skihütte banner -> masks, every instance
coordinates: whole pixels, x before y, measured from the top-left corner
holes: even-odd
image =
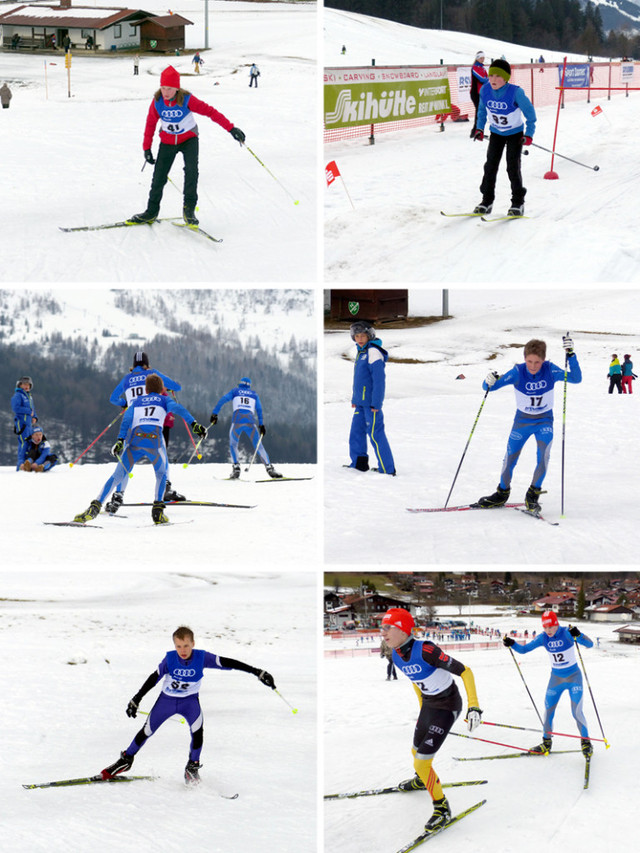
[[[450,88],[446,68],[439,66],[434,68],[422,67],[369,67],[344,69],[336,68],[325,68],[324,103],[324,120],[326,128],[337,128],[414,119],[450,112],[451,106]]]

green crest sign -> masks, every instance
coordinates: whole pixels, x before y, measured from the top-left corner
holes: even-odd
[[[360,307],[359,302],[350,301],[348,304],[348,309],[351,315],[354,316],[358,314],[359,310]]]

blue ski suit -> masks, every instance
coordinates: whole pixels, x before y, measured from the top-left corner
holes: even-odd
[[[391,475],[395,474],[395,465],[391,449],[385,433],[384,417],[382,409],[385,395],[385,366],[388,359],[388,352],[382,347],[380,339],[376,338],[357,348],[354,370],[352,398],[351,402],[354,409],[349,438],[349,450],[352,466],[367,471],[368,464],[367,437],[371,443],[378,465],[378,472]]]

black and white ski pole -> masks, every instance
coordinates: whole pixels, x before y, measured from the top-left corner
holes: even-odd
[[[553,154],[555,156],[569,161],[573,163],[594,171],[599,171],[599,165],[592,166],[582,163],[576,160],[561,154],[557,152],[532,142],[531,145],[535,147]]]
[[[584,674],[591,697],[598,722],[606,748],[610,748],[610,744],[607,741],[602,725],[589,680],[579,647],[578,642],[574,643]]]
[[[543,736],[544,734],[544,724],[535,703],[520,669],[520,667],[516,659],[511,647],[508,647],[515,665],[519,673],[524,685],[527,692],[543,729]]]
[[[299,205],[299,200],[295,199],[295,198],[278,179],[268,168],[249,146],[245,142],[244,146],[249,152],[258,162],[280,186],[285,192],[292,200],[295,205]]]
[[[487,388],[474,422],[456,472],[450,489],[446,500],[443,507],[446,509],[459,473],[473,434],[478,421],[489,391]]]

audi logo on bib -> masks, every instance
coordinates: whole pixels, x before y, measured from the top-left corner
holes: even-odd
[[[525,389],[529,392],[534,391],[538,391],[543,390],[547,388],[547,384],[546,380],[542,380],[537,382],[527,382],[525,385]]]
[[[501,109],[506,110],[508,106],[506,102],[502,102],[490,100],[487,103],[487,108],[490,109],[497,109],[497,110]]]
[[[420,665],[409,665],[407,666],[402,666],[401,671],[407,675],[416,674],[422,671]]]
[[[181,677],[186,678],[190,677],[195,676],[196,673],[194,669],[176,669],[171,673],[175,677]]]
[[[183,118],[183,110],[163,109],[161,114],[163,119]]]

